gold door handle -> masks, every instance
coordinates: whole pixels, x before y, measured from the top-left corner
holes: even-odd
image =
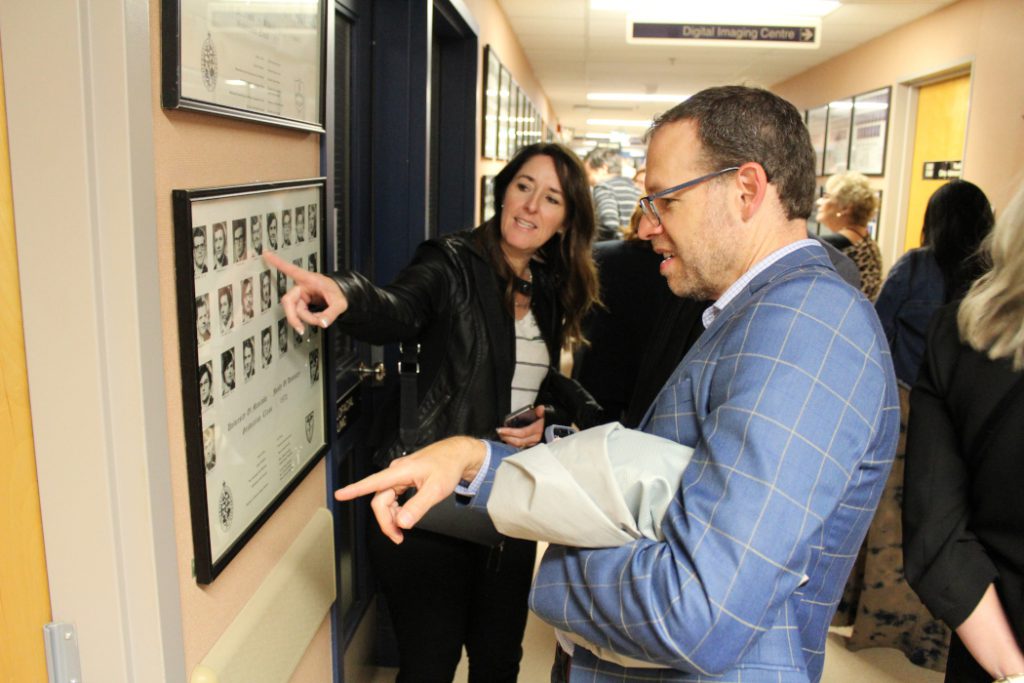
[[[355,369],[356,374],[361,378],[371,377],[375,383],[382,383],[386,376],[386,368],[384,362],[378,362],[371,367],[361,360]]]

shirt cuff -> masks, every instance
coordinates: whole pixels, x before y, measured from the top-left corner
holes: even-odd
[[[455,495],[471,497],[475,496],[486,477],[489,467],[491,456],[491,443],[486,440],[481,440],[486,449],[484,458],[477,474],[471,482],[461,481],[455,490]]]

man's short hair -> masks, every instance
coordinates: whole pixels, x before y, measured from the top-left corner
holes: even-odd
[[[608,148],[596,148],[588,152],[584,159],[584,164],[589,167],[596,170],[604,168],[612,175],[621,175],[621,156],[617,150]]]
[[[709,172],[753,161],[763,166],[770,183],[775,186],[788,219],[807,219],[814,208],[815,180],[815,155],[807,129],[799,112],[791,103],[766,90],[743,86],[723,86],[704,89],[658,117],[646,135],[649,140],[662,126],[682,120],[693,120],[697,125],[698,137],[703,149],[705,167]]]
[[[201,226],[193,228],[193,239],[200,237],[202,237],[205,242],[206,236],[206,231],[205,226]]]

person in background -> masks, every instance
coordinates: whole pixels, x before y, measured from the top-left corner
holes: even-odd
[[[539,143],[523,147],[495,178],[493,198],[499,213],[475,229],[423,242],[412,261],[387,287],[378,287],[356,272],[343,272],[331,277],[307,271],[265,252],[264,259],[296,282],[280,302],[295,330],[334,323],[355,338],[373,343],[414,342],[420,345],[416,442],[406,444],[400,437],[398,392],[390,397],[371,430],[375,465],[383,469],[402,454],[458,433],[497,438],[516,448],[539,443],[546,422],[592,424],[598,408],[577,384],[557,371],[561,349],[582,342],[581,320],[597,299],[597,278],[591,255],[595,219],[583,166],[574,153],[560,144]],[[398,681],[452,681],[464,645],[469,658],[469,681],[499,683],[517,680],[527,610],[527,597],[535,563],[535,543],[509,538],[491,547],[424,530],[409,533],[402,545],[394,545],[373,525],[369,540],[371,558],[395,628],[399,658]],[[506,414],[529,404],[535,421],[525,427],[502,427]],[[561,417],[547,416],[544,403],[560,409]]]
[[[635,172],[632,181],[639,193],[644,194],[646,191],[645,186],[646,166],[639,166]]]
[[[885,339],[870,302],[837,275],[821,245],[807,238],[806,218],[813,208],[815,156],[802,115],[791,104],[763,89],[730,86],[705,89],[659,117],[649,134],[647,189],[639,233],[662,259],[658,269],[676,296],[715,301],[703,314],[704,333],[659,392],[638,430],[618,430],[625,442],[651,439],[693,449],[660,523],[660,541],[645,536],[611,548],[550,545],[537,571],[530,608],[548,623],[616,655],[642,660],[649,666],[622,665],[561,638],[551,681],[606,683],[728,681],[750,683],[817,683],[821,676],[829,622],[887,476],[898,433],[896,384]],[[338,501],[375,492],[371,507],[388,537],[399,544],[430,507],[457,489],[469,499],[468,507],[484,515],[491,492],[501,490],[503,459],[516,452],[506,444],[455,436],[393,462],[390,468],[336,491]],[[634,451],[638,471],[643,469],[645,450]],[[403,503],[397,496],[414,486],[417,493]],[[587,511],[565,510],[567,518]]]
[[[649,241],[641,240],[637,232],[642,213],[638,204],[622,240],[598,242],[594,246],[594,258],[598,268],[602,305],[591,310],[584,322],[584,333],[590,343],[574,353],[572,374],[601,406],[601,422],[619,421],[628,428],[636,427],[661,388],[679,363],[704,330],[702,314],[714,302],[673,295],[658,271],[663,257],[654,252]],[[854,287],[860,288],[859,271],[850,259],[816,236],[810,235],[824,248],[840,276]]]
[[[923,358],[927,328],[934,313],[944,304],[962,298],[970,284],[984,271],[984,261],[977,252],[983,239],[991,230],[994,219],[990,203],[981,189],[968,181],[954,180],[934,191],[925,211],[922,238],[924,247],[906,252],[891,269],[875,305],[891,349],[900,393],[901,437],[892,469],[863,548],[849,582],[834,623],[854,626],[846,644],[852,651],[867,647],[889,647],[901,650],[914,664],[940,671],[944,670],[948,650],[949,630],[927,610],[907,584],[903,570],[901,517],[904,485],[905,434],[909,413],[909,390],[917,375]]]
[[[907,580],[933,614],[954,629],[944,680],[950,683],[1024,680],[1024,507],[1019,503],[1024,467],[1020,444],[1024,443],[1024,285],[1024,186],[1020,187],[982,246],[992,268],[978,278],[960,303],[953,302],[940,309],[930,324],[921,372],[911,392],[907,442],[904,508],[904,558]]]
[[[631,181],[621,176],[621,156],[617,150],[596,147],[585,156],[584,163],[592,190],[597,222],[597,240],[621,239],[623,227],[627,225],[638,200],[640,193]]]
[[[872,301],[877,297],[881,286],[881,254],[878,246],[870,234],[867,224],[878,209],[878,199],[865,176],[857,172],[849,171],[830,176],[826,182],[824,195],[817,201],[817,221],[833,232],[824,236],[825,240],[853,260],[860,272],[862,292]]]

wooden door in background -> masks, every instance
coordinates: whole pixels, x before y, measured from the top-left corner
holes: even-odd
[[[905,236],[905,250],[921,247],[921,233],[925,210],[929,199],[936,189],[945,183],[947,179],[927,179],[923,177],[924,163],[931,161],[963,161],[970,90],[970,75],[968,74],[919,88],[913,159]]]
[[[0,61],[0,550],[0,681],[17,681],[21,683],[45,683],[47,679],[43,641],[43,626],[51,620],[29,402],[14,223],[2,65]]]

